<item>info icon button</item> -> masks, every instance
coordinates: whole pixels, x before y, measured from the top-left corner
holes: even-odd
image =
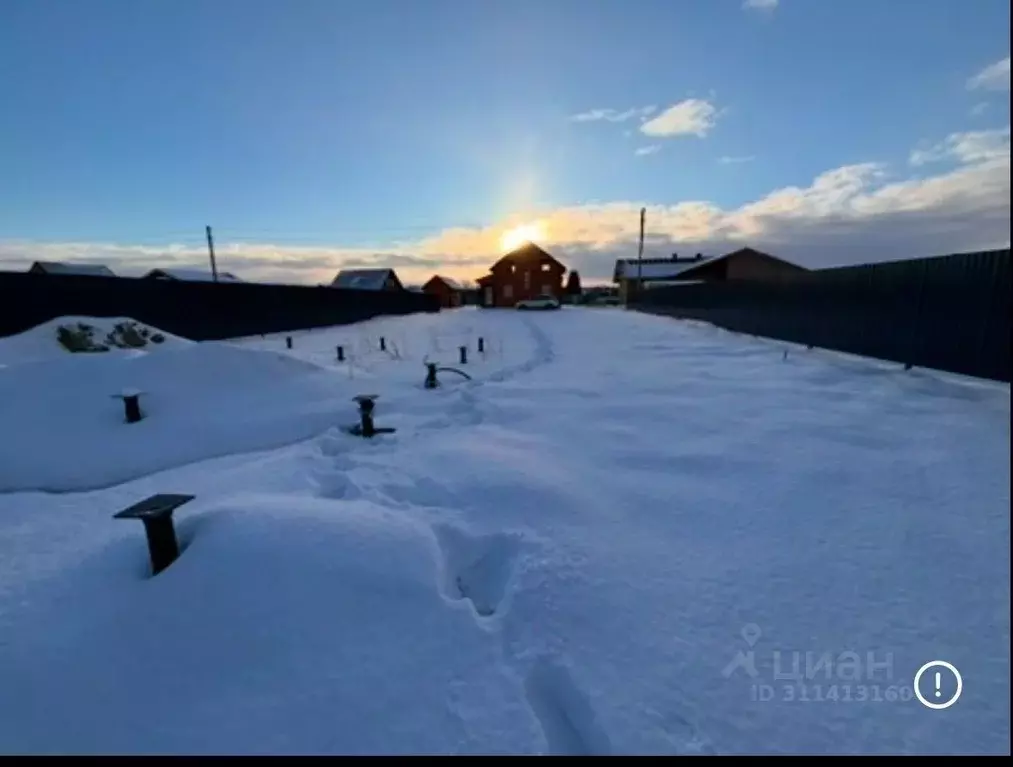
[[[956,667],[946,661],[936,660],[925,664],[918,670],[914,678],[914,694],[921,703],[928,708],[940,710],[952,706],[959,698],[962,692],[962,678]]]

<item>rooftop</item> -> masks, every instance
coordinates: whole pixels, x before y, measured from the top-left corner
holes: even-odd
[[[340,288],[366,290],[383,290],[389,277],[393,276],[396,281],[397,277],[392,268],[367,268],[365,269],[353,269],[341,270],[332,282],[330,286]]]
[[[37,267],[50,274],[69,274],[99,276],[116,276],[114,272],[106,266],[101,264],[87,263],[61,262],[38,261],[33,264],[33,268]]]
[[[644,259],[639,262],[635,259],[621,259],[616,262],[614,277],[615,281],[625,278],[639,278],[647,280],[670,279],[702,264],[711,262],[717,259],[702,256],[686,258],[674,256],[669,258]]]
[[[527,242],[501,256],[494,264],[492,268],[504,263],[529,262],[544,259],[549,259],[563,266],[556,258],[539,246],[532,242]]]
[[[210,270],[206,270],[190,268],[159,268],[151,270],[144,276],[148,278],[157,278],[162,276],[181,281],[214,282],[214,276]],[[238,277],[228,272],[217,271],[217,282],[243,282]]]

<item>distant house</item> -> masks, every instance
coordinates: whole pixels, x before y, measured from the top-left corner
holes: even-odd
[[[592,305],[611,305],[620,303],[619,292],[618,287],[597,285],[586,287],[581,298],[581,303]]]
[[[168,269],[153,269],[144,275],[143,279],[153,279],[196,282],[214,282],[214,276],[210,270],[179,268],[172,268]],[[238,283],[243,281],[231,273],[218,271],[217,276],[218,283]]]
[[[642,290],[661,285],[736,280],[764,281],[781,279],[786,276],[809,271],[803,267],[771,255],[746,247],[718,257],[706,257],[700,254],[690,257],[680,257],[676,255],[662,259],[623,259],[616,262],[612,281],[618,285],[620,295],[624,300],[636,291],[638,284]]]
[[[465,287],[451,278],[435,275],[422,286],[422,292],[438,297],[441,307],[446,308],[461,306],[464,302]]]
[[[481,305],[485,307],[512,307],[520,300],[531,298],[541,294],[552,295],[562,302],[563,292],[563,276],[567,268],[546,251],[534,244],[529,242],[503,256],[490,267],[490,273],[477,280],[481,294]]]
[[[85,263],[57,262],[44,262],[40,261],[33,263],[27,272],[35,274],[66,275],[82,275],[93,276],[116,277],[115,273],[105,265]]]
[[[331,287],[349,289],[381,291],[403,291],[404,287],[393,269],[381,269],[350,269],[340,271],[331,283]]]

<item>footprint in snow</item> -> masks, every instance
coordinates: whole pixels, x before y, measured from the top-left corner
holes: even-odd
[[[350,500],[359,496],[360,494],[357,488],[342,475],[335,473],[335,474],[321,476],[318,480],[319,493],[322,498],[333,500]]]
[[[453,526],[437,525],[434,530],[442,557],[443,591],[449,599],[470,601],[477,615],[483,618],[493,616],[500,610],[513,574],[521,541],[520,536],[504,533],[498,533],[476,536]]]
[[[569,669],[554,659],[543,657],[534,664],[525,681],[525,690],[528,702],[544,733],[550,755],[610,755],[611,745],[608,735],[599,723],[588,695],[578,687]]]

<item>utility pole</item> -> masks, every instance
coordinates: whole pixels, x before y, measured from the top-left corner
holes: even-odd
[[[640,226],[638,250],[638,263],[637,286],[638,293],[642,287],[642,265],[644,244],[646,208],[641,208],[640,215]]]
[[[218,281],[213,236],[211,226],[207,225],[206,228],[206,233],[213,280],[216,284]]]

